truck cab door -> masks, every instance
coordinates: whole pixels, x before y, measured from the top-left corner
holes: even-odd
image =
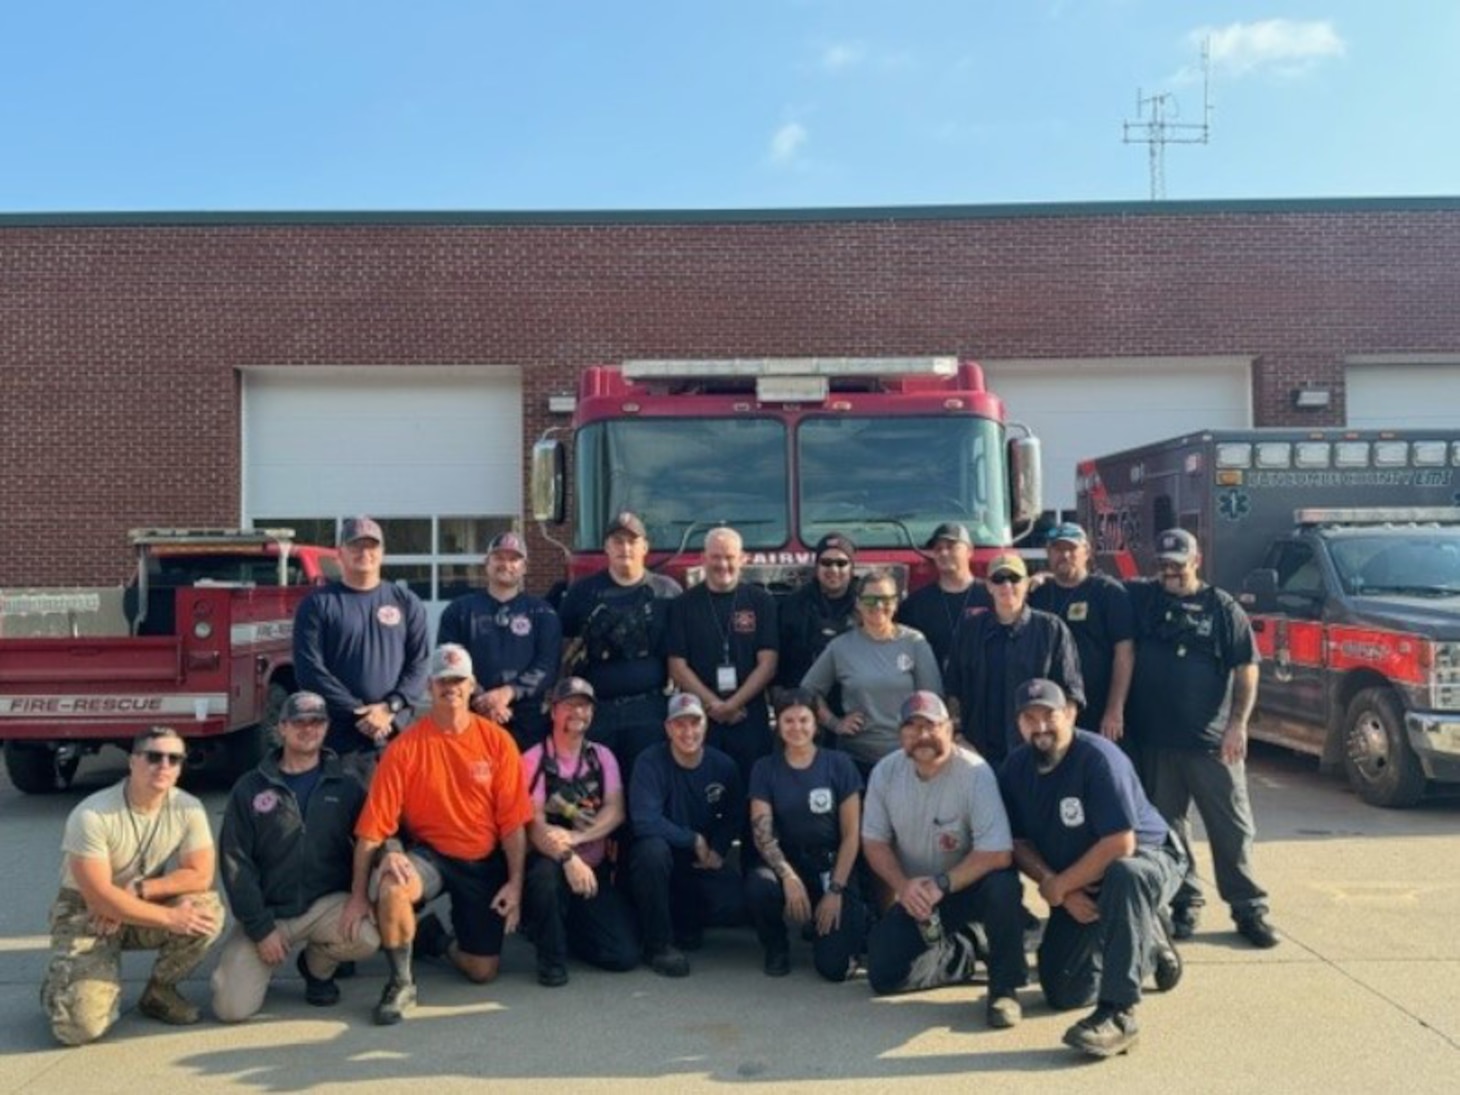
[[[1286,541],[1273,545],[1266,563],[1277,575],[1276,587],[1267,610],[1253,614],[1253,626],[1263,658],[1258,701],[1260,708],[1301,721],[1317,720],[1321,724],[1324,717],[1326,648],[1323,610],[1327,597],[1320,560],[1309,543]]]

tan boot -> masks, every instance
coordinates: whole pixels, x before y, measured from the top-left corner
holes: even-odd
[[[138,1003],[138,1010],[144,1015],[167,1024],[177,1026],[193,1025],[200,1021],[201,1012],[180,993],[175,985],[162,984],[154,980],[148,983]]]

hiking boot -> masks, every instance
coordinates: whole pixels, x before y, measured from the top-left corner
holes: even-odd
[[[1175,940],[1183,940],[1191,938],[1195,933],[1200,917],[1199,909],[1194,906],[1173,907],[1170,911],[1170,916],[1172,928],[1172,935]]]
[[[654,951],[649,957],[649,964],[653,972],[662,976],[678,978],[688,976],[690,972],[689,960],[679,949],[671,945],[666,945]]]
[[[1267,949],[1277,946],[1281,940],[1278,933],[1267,921],[1263,913],[1256,913],[1236,918],[1236,929],[1239,934],[1249,941],[1252,945],[1261,949]]]
[[[1097,1058],[1106,1058],[1127,1052],[1138,1043],[1139,1027],[1132,1009],[1100,1004],[1093,1013],[1070,1027],[1063,1037],[1064,1044]]]
[[[323,1007],[332,1006],[338,1003],[341,995],[334,978],[319,978],[311,973],[306,960],[306,951],[301,950],[296,963],[297,968],[304,982],[305,990],[305,1001],[312,1006]]]
[[[765,975],[772,977],[783,977],[789,975],[791,968],[791,964],[788,950],[767,950],[764,957],[763,968]]]
[[[1180,982],[1183,972],[1183,961],[1173,942],[1173,930],[1170,924],[1170,915],[1163,911],[1158,914],[1156,922],[1156,936],[1153,953],[1154,963],[1154,976],[1156,989],[1161,992],[1169,992]]]
[[[419,918],[412,944],[412,957],[418,959],[424,958],[439,959],[446,957],[453,937],[440,919],[433,911]]]
[[[402,983],[390,978],[386,983],[381,998],[374,1011],[373,1018],[376,1025],[393,1025],[402,1022],[406,1012],[415,1007],[417,1000],[417,991],[414,983]]]
[[[567,984],[569,980],[569,974],[567,968],[562,962],[539,962],[537,977],[539,984],[545,987],[560,987]]]
[[[185,1026],[200,1022],[201,1012],[180,993],[176,986],[150,980],[137,1004],[139,1012],[151,1018],[169,1025]]]
[[[991,992],[986,1004],[986,1019],[989,1027],[996,1029],[1008,1029],[1017,1025],[1022,1020],[1022,1008],[1016,995],[1011,992],[1001,993],[996,995]]]

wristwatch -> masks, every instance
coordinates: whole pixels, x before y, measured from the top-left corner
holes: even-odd
[[[385,701],[389,711],[393,714],[399,713],[405,706],[405,700],[397,693],[392,693],[387,696]]]
[[[827,893],[834,895],[841,895],[845,893],[845,886],[841,883],[834,879],[831,879],[826,886]]]
[[[570,848],[558,856],[557,862],[561,865],[566,865],[576,854],[576,850]]]
[[[947,872],[939,872],[934,878],[935,884],[945,896],[952,892],[952,886],[950,877]]]

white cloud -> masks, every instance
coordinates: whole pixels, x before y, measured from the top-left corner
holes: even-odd
[[[832,43],[823,49],[820,58],[820,64],[823,69],[830,72],[842,71],[860,65],[867,58],[867,50],[862,44],[853,42]]]
[[[795,161],[801,148],[810,136],[805,127],[796,122],[788,122],[776,130],[771,139],[769,153],[771,161],[776,164],[789,165]]]
[[[1343,57],[1346,52],[1346,44],[1330,21],[1299,22],[1285,19],[1271,19],[1249,23],[1235,23],[1222,27],[1202,27],[1191,33],[1190,40],[1198,46],[1205,38],[1210,40],[1210,58],[1212,69],[1238,77],[1265,70],[1284,76],[1302,75],[1326,60]]]

